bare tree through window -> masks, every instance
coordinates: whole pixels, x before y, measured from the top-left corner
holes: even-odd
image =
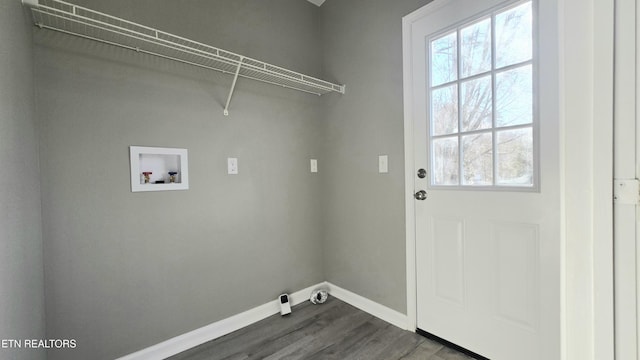
[[[534,174],[533,48],[532,2],[528,2],[481,17],[429,40],[429,68],[431,180],[433,186],[502,186],[533,187],[535,178]]]

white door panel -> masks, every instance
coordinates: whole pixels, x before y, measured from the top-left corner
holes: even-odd
[[[497,194],[482,193],[475,197],[477,201],[468,201],[469,193],[442,192],[431,190],[424,217],[417,216],[417,221],[424,224],[424,237],[416,242],[418,277],[418,327],[437,336],[492,359],[511,359],[518,353],[518,359],[539,359],[542,345],[540,317],[541,311],[540,267],[543,263],[541,256],[541,228],[545,220],[531,215],[536,210],[544,210],[535,206],[518,211],[513,211],[528,202],[512,194],[500,193],[498,197],[506,198],[498,202],[495,198]],[[463,209],[449,204],[469,205]],[[535,197],[540,196],[526,193],[524,197]]]
[[[480,190],[472,188],[456,189],[430,186],[429,176],[414,179],[415,191],[426,190],[429,196],[423,201],[415,200],[417,328],[493,360],[560,360],[560,213],[559,142],[557,56],[557,17],[553,0],[534,1],[534,14],[549,21],[544,31],[538,32],[538,41],[545,45],[534,47],[536,73],[534,91],[539,89],[534,114],[538,119],[533,129],[535,139],[540,145],[536,157],[538,175],[535,189],[521,191],[498,189]],[[410,95],[408,112],[413,120],[415,172],[422,168],[429,170],[429,99],[428,39],[482,14],[487,14],[512,2],[489,0],[447,0],[433,2],[422,9],[410,28]]]

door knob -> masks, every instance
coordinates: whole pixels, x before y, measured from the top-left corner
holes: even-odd
[[[426,200],[427,198],[427,192],[424,190],[420,190],[414,194],[415,199],[418,200]]]
[[[421,179],[426,177],[427,173],[425,169],[422,168],[418,170],[417,174],[418,178],[422,178]]]

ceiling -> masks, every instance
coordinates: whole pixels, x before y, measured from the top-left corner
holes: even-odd
[[[324,0],[307,0],[310,2],[318,6],[320,6],[326,1]]]

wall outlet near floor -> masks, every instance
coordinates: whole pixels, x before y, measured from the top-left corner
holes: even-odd
[[[388,173],[388,155],[380,155],[378,161],[379,169],[379,173]]]
[[[318,168],[317,159],[310,159],[310,172],[312,173],[316,173],[318,172]]]
[[[228,174],[233,175],[238,174],[238,159],[236,158],[228,158],[227,160],[228,170]]]
[[[279,297],[281,315],[287,315],[291,313],[291,308],[290,304],[289,295],[287,294],[281,294]]]

